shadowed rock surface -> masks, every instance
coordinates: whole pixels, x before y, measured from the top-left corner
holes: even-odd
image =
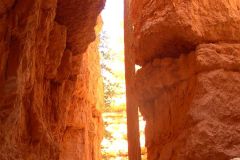
[[[0,3],[0,160],[75,160],[100,159],[100,144],[102,137],[102,123],[101,114],[99,110],[102,103],[103,96],[102,89],[102,81],[100,75],[100,68],[97,47],[99,42],[96,38],[101,26],[101,20],[97,18],[104,5],[104,0],[98,0],[94,1],[88,0],[20,0],[16,1],[12,0],[2,0]]]
[[[133,24],[133,48],[136,59],[135,63],[143,67],[136,73],[135,88],[137,101],[146,123],[146,144],[149,160],[227,160],[240,157],[240,9],[240,0],[235,0],[142,0],[131,0],[131,16]],[[98,36],[101,26],[101,20],[99,14],[104,5],[104,0],[0,0],[0,160],[96,160],[101,159],[100,148],[103,128],[100,107],[103,103],[102,82],[100,75],[98,48]]]

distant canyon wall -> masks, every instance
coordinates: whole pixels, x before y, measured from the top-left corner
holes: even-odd
[[[240,99],[238,95],[240,94],[240,1],[236,0],[229,1],[225,0],[206,0],[202,1],[192,0],[174,0],[164,1],[132,0],[131,7],[131,15],[133,23],[135,62],[143,67],[136,74],[135,84],[138,104],[141,112],[146,120],[146,145],[149,160],[227,160],[240,156]]]
[[[0,160],[87,160],[89,159],[96,160],[101,158],[100,149],[100,145],[103,127],[100,109],[103,103],[102,80],[100,76],[100,70],[98,50],[98,41],[97,37],[101,27],[101,19],[98,17],[104,5],[104,0],[17,0],[2,0],[0,3]]]

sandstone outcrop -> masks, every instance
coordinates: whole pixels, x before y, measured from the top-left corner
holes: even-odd
[[[140,109],[147,122],[146,129],[146,145],[148,149],[148,155],[149,159],[171,160],[169,159],[180,160],[191,159],[198,160],[206,160],[210,159],[215,160],[225,160],[240,156],[240,143],[239,139],[240,125],[240,114],[239,105],[240,99],[236,97],[240,92],[240,66],[240,44],[204,44],[197,47],[196,51],[187,55],[183,55],[178,59],[167,58],[161,59],[156,59],[137,73],[137,87]]]
[[[202,1],[194,0],[163,0],[159,1],[155,0],[151,1],[147,0],[132,0],[131,10],[133,22],[135,47],[137,55],[136,62],[137,63],[142,65],[156,57],[160,58],[163,57],[177,57],[183,53],[187,53],[194,49],[197,45],[203,43],[228,42],[239,42],[240,40],[239,33],[240,35],[240,0],[234,0],[229,1],[225,0],[206,0]]]
[[[238,96],[240,93],[240,23],[240,1],[236,0],[230,1],[223,0],[203,1],[189,0],[149,1],[145,0],[141,1],[133,0],[131,5],[134,37],[135,63],[139,64],[143,67],[137,71],[135,83],[138,103],[141,112],[146,120],[146,126],[145,130],[146,138],[146,144],[149,160],[229,160],[240,156],[240,143],[239,139],[240,127],[240,112],[239,107],[240,100]]]
[[[98,40],[96,39],[101,23],[97,18],[104,4],[104,0],[71,0],[67,1],[63,0],[4,0],[0,2],[0,159],[3,160],[75,160],[100,159],[100,142],[102,138],[102,123],[100,109],[102,102],[102,84],[101,84],[99,59],[97,51]]]

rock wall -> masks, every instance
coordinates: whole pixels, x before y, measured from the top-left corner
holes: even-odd
[[[0,160],[77,160],[100,159],[100,142],[102,138],[102,123],[100,110],[103,96],[99,60],[97,49],[98,41],[95,34],[99,32],[101,24],[100,18],[97,18],[104,4],[104,0],[67,0],[2,0],[0,3]]]
[[[240,35],[240,1],[236,0],[229,1],[223,0],[206,0],[202,1],[194,0],[177,0],[161,1],[155,0],[151,1],[143,0],[142,1],[132,0],[131,15],[133,23],[134,37],[135,62],[143,67],[136,74],[135,84],[137,95],[138,104],[146,122],[145,135],[146,133],[146,144],[149,160],[227,160],[240,156],[240,99],[238,95],[240,94]]]

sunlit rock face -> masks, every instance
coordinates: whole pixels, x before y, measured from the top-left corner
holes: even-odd
[[[238,95],[240,94],[240,28],[239,9],[240,1],[236,0],[230,1],[220,0],[206,1],[199,1],[191,0],[187,1],[179,0],[159,1],[155,0],[151,1],[141,1],[133,0],[132,7],[132,20],[134,23],[134,46],[136,57],[136,63],[143,66],[136,74],[136,91],[138,103],[141,112],[146,120],[146,143],[149,160],[229,160],[240,156],[240,111],[239,107],[240,99]]]
[[[136,62],[139,64],[144,64],[156,57],[178,57],[181,53],[186,53],[194,49],[199,43],[215,43],[220,41],[225,42],[238,42],[240,39],[240,16],[240,0],[205,0],[201,1],[197,0],[151,0],[153,1],[145,0],[132,0],[132,11],[134,34],[135,47],[137,55]]]
[[[100,159],[100,142],[102,138],[102,125],[101,114],[99,110],[102,103],[102,82],[100,76],[99,59],[97,51],[98,40],[95,40],[101,24],[100,19],[97,18],[104,4],[104,0],[70,0],[66,1],[60,0],[5,0],[0,2],[0,160],[77,160]]]

